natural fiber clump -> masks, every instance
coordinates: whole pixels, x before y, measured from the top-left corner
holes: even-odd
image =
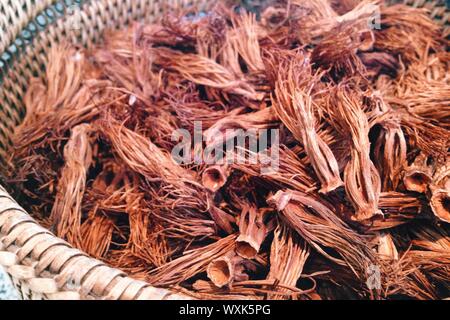
[[[46,227],[79,249],[155,286],[171,288],[201,299],[433,299],[448,298],[450,279],[450,98],[448,41],[423,10],[401,5],[389,7],[378,1],[265,1],[256,14],[220,1],[201,11],[194,8],[169,12],[152,24],[139,24],[106,33],[102,43],[85,50],[66,43],[52,47],[43,79],[33,78],[23,99],[28,111],[24,120],[15,133],[8,177],[25,207]]]

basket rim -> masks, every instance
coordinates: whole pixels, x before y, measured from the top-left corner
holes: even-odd
[[[48,230],[42,227],[0,186],[0,264],[12,278],[14,284],[24,298],[41,299],[68,299],[72,300],[85,299],[123,299],[132,300],[139,299],[162,300],[183,300],[192,298],[185,294],[173,290],[156,288],[143,281],[133,279],[118,269],[110,267],[105,263],[91,257],[85,253],[72,247],[69,243],[57,237]]]

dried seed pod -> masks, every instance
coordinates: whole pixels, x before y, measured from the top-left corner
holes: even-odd
[[[214,165],[206,168],[202,175],[202,183],[204,187],[213,193],[217,192],[220,188],[224,186],[227,181],[228,177],[230,173],[230,168],[226,165]]]
[[[188,279],[206,270],[209,264],[213,261],[229,254],[235,255],[234,253],[234,246],[236,235],[232,234],[208,245],[190,250],[183,253],[183,255],[158,268],[151,271],[148,277],[149,282],[159,286],[166,285],[172,285]]]
[[[385,192],[396,190],[400,181],[401,171],[406,163],[407,151],[407,146],[404,134],[399,124],[393,121],[381,124],[383,127],[375,144],[374,152],[374,156],[376,160],[376,166],[380,174],[382,182],[381,190]]]
[[[380,195],[379,207],[387,214],[393,214],[397,213],[400,214],[417,215],[421,213],[425,205],[421,198],[419,198],[417,194],[411,193],[405,193],[392,191],[390,192],[382,192]]]
[[[363,222],[378,216],[382,216],[382,212],[378,210],[379,195],[381,191],[381,180],[378,172],[370,158],[369,123],[366,115],[362,109],[362,98],[359,93],[345,86],[338,86],[334,95],[335,109],[329,108],[333,123],[343,132],[351,135],[352,147],[350,152],[351,158],[344,171],[344,179],[346,194],[355,209],[355,213],[352,217],[353,220]]]
[[[317,43],[312,53],[312,60],[324,69],[328,69],[331,76],[335,78],[340,78],[344,75],[349,76],[357,73],[361,74],[365,73],[364,66],[358,56],[356,55],[357,51],[366,51],[371,49],[375,41],[375,36],[368,23],[375,13],[378,7],[374,1],[361,1],[356,7],[341,16],[335,14],[325,18],[317,22],[320,26],[311,32],[319,36]]]
[[[427,164],[428,160],[428,156],[424,153],[420,153],[415,159],[413,163],[405,169],[403,180],[404,185],[407,190],[422,193],[426,193],[430,184],[432,180],[432,176],[433,170],[432,166]]]
[[[57,195],[52,209],[51,218],[55,227],[56,234],[60,237],[66,239],[74,245],[81,246],[81,228],[82,202],[83,196],[86,186],[87,172],[91,165],[93,160],[93,153],[90,138],[92,127],[86,123],[73,128],[70,138],[64,149],[65,164],[61,174],[57,189]]]
[[[236,241],[236,253],[240,256],[247,259],[255,258],[259,251],[262,243],[272,227],[272,223],[265,221],[267,217],[266,216],[271,210],[267,208],[259,209],[251,205],[244,207],[239,219],[239,235]]]
[[[203,135],[205,139],[207,147],[211,147],[218,144],[222,146],[226,140],[236,137],[238,135],[243,133],[243,130],[247,130],[266,129],[275,127],[278,123],[278,119],[272,108],[266,108],[255,112],[243,114],[237,114],[236,110],[231,112],[228,116],[222,118],[204,132]],[[254,131],[255,135],[256,131]]]
[[[439,219],[445,222],[450,223],[450,162],[448,159],[447,162],[437,168],[435,174],[434,174],[432,183],[430,187],[431,191],[430,205],[435,216]]]
[[[400,181],[401,176],[401,172],[404,168],[407,158],[407,144],[405,136],[400,125],[400,121],[390,105],[385,102],[382,96],[375,92],[372,98],[376,108],[374,111],[375,114],[380,113],[379,115],[375,116],[373,121],[377,123],[382,127],[375,143],[374,152],[374,162],[380,175],[382,184],[381,188],[384,192],[396,190]]]
[[[313,89],[318,82],[318,78],[312,76],[308,58],[304,56],[301,53],[290,58],[288,63],[281,63],[273,67],[276,71],[278,75],[275,87],[275,96],[272,97],[272,102],[273,108],[282,122],[292,133],[297,140],[304,145],[305,151],[313,167],[315,172],[321,183],[321,192],[326,193],[330,192],[343,185],[339,171],[339,167],[335,157],[329,146],[324,141],[318,131],[314,114]],[[278,69],[286,70],[280,73]],[[306,79],[312,82],[306,84]]]
[[[372,162],[362,170],[363,165],[359,158],[359,153],[352,150],[352,157],[344,172],[344,177],[347,195],[354,206],[356,210],[355,214],[351,219],[358,221],[363,222],[377,216],[384,216],[378,208],[379,195],[381,190],[381,186],[379,174]]]
[[[342,221],[337,216],[323,200],[313,194],[307,195],[300,192],[290,190],[285,192],[281,190],[267,200],[269,204],[273,205],[279,212],[283,221],[292,228],[314,249],[320,254],[339,265],[346,266],[360,279],[365,279],[367,268],[371,265],[376,265],[378,260],[362,236],[352,230]],[[339,257],[332,256],[327,249],[328,248],[338,253]]]
[[[450,191],[447,190],[437,189],[432,192],[432,196],[430,200],[430,205],[435,216],[439,219],[445,222],[450,223]]]
[[[244,259],[233,252],[229,252],[229,253],[210,262],[206,270],[208,278],[219,288],[226,286],[231,286],[234,281],[241,281],[248,280],[248,275],[244,272],[245,268],[243,264],[244,263]]]
[[[349,75],[360,74],[364,74],[364,66],[359,58],[356,54],[359,47],[360,43],[354,39],[355,35],[355,25],[347,23],[338,26],[334,29],[326,33],[324,37],[314,49],[311,56],[311,60],[325,70],[329,69],[333,78],[339,79],[342,74]]]
[[[343,185],[339,171],[339,167],[335,157],[329,146],[323,141],[314,128],[314,122],[311,98],[304,96],[297,91],[294,96],[296,104],[299,108],[299,117],[302,130],[302,141],[304,142],[305,150],[318,177],[321,182],[321,187],[320,192],[327,193],[332,191]]]
[[[177,71],[185,78],[195,83],[211,87],[212,88],[222,89],[231,93],[238,94],[253,100],[261,100],[263,96],[255,91],[254,87],[245,81],[239,79],[233,74],[222,66],[211,59],[196,54],[184,53],[166,48],[155,48],[155,54],[157,57],[157,63],[169,69]]]

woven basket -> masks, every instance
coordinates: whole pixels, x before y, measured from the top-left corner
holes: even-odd
[[[207,0],[94,0],[90,1],[76,0],[0,0],[0,161],[0,167],[5,165],[13,131],[23,117],[25,108],[21,99],[27,89],[30,77],[43,75],[47,59],[47,54],[52,43],[69,38],[74,42],[89,46],[99,38],[103,30],[123,26],[134,20],[148,21],[172,7],[185,7],[193,4],[206,5]],[[24,299],[184,299],[188,297],[181,294],[155,288],[144,282],[134,280],[119,270],[112,268],[72,247],[66,242],[54,236],[51,232],[40,226],[15,202],[4,188],[0,186],[0,265],[5,268]],[[409,5],[428,8],[432,17],[445,28],[448,36],[450,16],[444,0],[436,1],[417,0],[405,2]],[[67,18],[75,9],[79,15],[81,29],[74,28],[74,21]],[[0,172],[0,184],[3,184]]]

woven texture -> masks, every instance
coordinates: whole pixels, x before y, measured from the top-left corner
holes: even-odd
[[[177,7],[184,7],[194,4],[205,5],[209,1],[161,0],[94,0],[90,1],[74,0],[55,1],[51,0],[0,0],[0,108],[0,168],[8,161],[7,151],[11,143],[10,137],[24,115],[24,106],[21,100],[27,89],[29,79],[33,76],[41,76],[45,68],[49,49],[53,43],[60,41],[64,38],[88,47],[97,41],[106,28],[117,28],[136,20],[150,21],[170,8]],[[144,282],[133,280],[121,272],[102,263],[73,248],[66,242],[53,236],[49,231],[41,227],[11,198],[6,190],[0,187],[0,265],[5,268],[24,299],[184,299],[189,297],[162,289],[155,288]],[[409,5],[428,8],[432,17],[449,32],[450,15],[444,0],[431,1],[421,0],[392,1],[393,2],[405,2]]]

